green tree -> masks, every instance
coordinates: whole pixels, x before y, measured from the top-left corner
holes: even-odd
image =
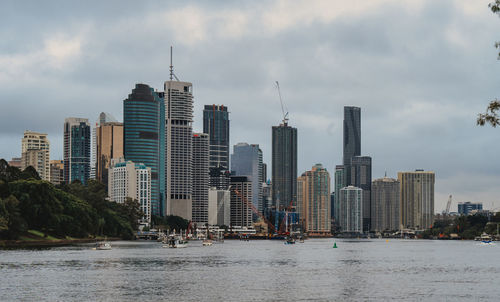
[[[496,99],[491,101],[488,106],[485,113],[478,114],[477,123],[478,125],[483,126],[486,124],[489,124],[494,127],[500,125],[500,117],[498,112],[500,111],[500,100]],[[489,6],[492,12],[500,16],[500,0],[496,0],[490,3]],[[495,42],[495,47],[500,50],[500,42]],[[500,59],[500,51],[497,58]]]

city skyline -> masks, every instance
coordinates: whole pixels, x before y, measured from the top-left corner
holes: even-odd
[[[429,2],[406,5],[391,1],[382,2],[374,1],[356,8],[335,3],[319,2],[324,6],[332,5],[352,20],[346,26],[340,13],[316,7],[287,7],[280,2],[274,2],[266,10],[286,13],[273,24],[265,17],[252,19],[263,8],[249,3],[244,9],[229,6],[226,16],[216,11],[220,5],[189,4],[163,7],[152,4],[138,8],[130,3],[125,6],[137,16],[109,13],[115,6],[104,4],[103,12],[116,17],[108,21],[101,15],[91,16],[83,7],[75,9],[75,15],[58,22],[47,22],[38,29],[28,29],[6,15],[15,7],[20,20],[30,20],[30,10],[19,9],[22,4],[4,10],[6,26],[14,33],[5,35],[10,48],[0,50],[1,84],[0,98],[5,108],[1,113],[0,158],[21,157],[20,138],[25,130],[47,133],[51,144],[51,159],[62,159],[62,123],[65,117],[74,116],[92,119],[102,111],[121,117],[121,103],[135,83],[145,83],[158,90],[167,76],[167,47],[172,44],[180,76],[193,82],[195,99],[193,131],[202,132],[202,105],[223,104],[231,109],[231,142],[247,141],[261,145],[265,163],[271,164],[271,127],[281,120],[279,100],[273,82],[280,80],[284,101],[290,113],[290,125],[299,129],[298,154],[298,175],[320,162],[332,173],[335,166],[342,163],[342,112],[344,104],[362,108],[363,154],[373,157],[373,179],[382,177],[385,171],[394,179],[399,171],[431,170],[436,173],[435,213],[444,209],[448,195],[453,193],[454,202],[483,202],[485,208],[490,209],[492,200],[497,202],[494,208],[500,207],[499,194],[500,167],[496,158],[498,129],[475,127],[476,114],[483,111],[488,101],[499,95],[495,82],[498,65],[494,44],[498,19],[487,10],[488,0],[465,4],[457,1]],[[161,17],[124,34],[112,35],[123,18],[138,18],[145,15]],[[305,37],[305,44],[294,51],[284,51],[291,40]],[[148,62],[135,52],[121,51],[130,40],[140,52],[148,53]],[[28,85],[37,91],[37,98],[27,99],[19,84]],[[147,32],[164,35],[163,41],[139,38]],[[193,10],[191,21],[177,17],[175,23],[161,16],[182,16]],[[48,18],[54,15],[43,11],[54,8],[50,5],[39,7],[41,18]],[[316,22],[301,17],[307,13],[320,19]],[[236,58],[234,64],[222,64],[227,57]],[[223,28],[219,25],[238,24],[240,18],[244,25]],[[390,22],[404,24],[401,29],[391,28]],[[120,45],[120,52],[112,51],[112,44]],[[439,17],[431,17],[435,10],[442,12]],[[243,50],[252,42],[250,49],[255,55]],[[309,38],[303,35],[312,31],[317,33]],[[203,70],[213,70],[210,76],[205,76]],[[33,112],[24,112],[23,107],[31,107]],[[31,44],[16,40],[18,35]],[[181,33],[197,33],[186,38]],[[53,14],[64,15],[64,8]],[[272,40],[274,46],[262,45]],[[235,43],[224,50],[227,42]],[[292,13],[299,15],[291,20]]]

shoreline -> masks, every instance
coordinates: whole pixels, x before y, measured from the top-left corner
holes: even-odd
[[[71,239],[49,240],[32,240],[28,241],[24,240],[0,240],[0,250],[17,249],[47,248],[63,246],[68,246],[76,244],[87,243],[91,243],[105,240],[101,238],[84,238],[82,239]],[[113,241],[122,240],[121,238],[107,238],[106,241]]]

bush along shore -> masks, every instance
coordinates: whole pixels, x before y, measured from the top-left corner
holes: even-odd
[[[9,166],[5,160],[1,158],[0,163],[0,247],[27,246],[50,246],[66,244],[77,242],[91,242],[104,237],[119,239],[134,239],[134,234],[138,227],[138,219],[143,215],[136,200],[128,199],[122,204],[117,203],[106,200],[107,195],[104,185],[97,181],[90,180],[86,186],[77,181],[67,185],[55,186],[49,182],[41,180],[35,169],[30,166],[23,171],[17,168]]]

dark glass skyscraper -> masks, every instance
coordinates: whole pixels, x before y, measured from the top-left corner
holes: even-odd
[[[372,170],[372,161],[371,157],[367,156],[355,156],[351,158],[351,164],[350,168],[351,172],[351,179],[350,183],[354,186],[362,189],[362,198],[363,205],[362,207],[363,211],[362,215],[363,225],[363,231],[370,231],[371,227],[371,190],[372,176],[371,178]]]
[[[351,185],[351,171],[350,166],[352,157],[361,155],[361,108],[349,106],[345,106],[344,109],[343,136],[343,164],[345,168],[345,178],[346,182],[343,185],[347,186]]]
[[[229,169],[229,113],[227,108],[223,105],[205,105],[203,112],[203,132],[209,135],[209,144],[210,150],[209,167],[212,168],[222,167],[226,170]]]
[[[272,126],[272,199],[274,204],[279,208],[287,208],[290,204],[295,205],[296,201],[297,187],[297,128],[290,127],[287,123],[284,123],[279,126]]]
[[[165,107],[163,99],[163,93],[155,92],[152,88],[145,84],[136,84],[135,88],[124,102],[124,154],[125,160],[129,160],[137,163],[142,163],[151,168],[151,210],[153,215],[163,215],[165,207],[165,117]]]
[[[82,184],[86,184],[90,176],[90,159],[91,155],[90,153],[91,137],[90,126],[88,119],[80,118],[66,118],[64,126],[64,148],[63,152],[64,158],[64,181],[68,184],[78,179]]]

